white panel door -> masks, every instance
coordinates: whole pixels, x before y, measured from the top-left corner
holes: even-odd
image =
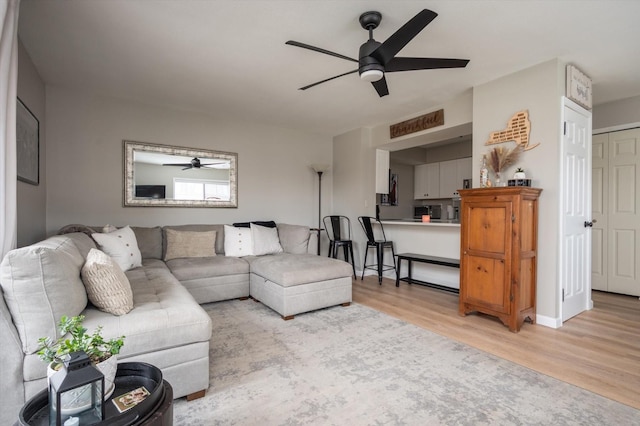
[[[562,320],[565,321],[591,307],[591,273],[590,268],[591,246],[590,219],[591,213],[591,117],[589,112],[580,113],[581,108],[573,109],[565,105],[564,110],[564,131],[561,150],[561,206],[562,210],[561,229],[561,246],[560,277],[562,285]]]
[[[609,197],[608,258],[608,291],[612,292],[640,296],[640,215],[638,211],[638,192],[640,188],[640,128],[609,133],[609,169],[610,191]]]
[[[592,235],[592,246],[591,285],[593,290],[608,291],[607,262],[608,255],[607,246],[608,190],[608,149],[609,134],[600,134],[598,135],[593,135],[592,146],[592,218],[593,222]]]

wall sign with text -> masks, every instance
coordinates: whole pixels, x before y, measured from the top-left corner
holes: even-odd
[[[566,96],[573,101],[589,110],[592,108],[592,80],[573,65],[568,65],[566,69],[566,76],[567,80],[566,85]]]

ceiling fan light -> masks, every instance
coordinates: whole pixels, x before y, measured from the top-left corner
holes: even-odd
[[[360,78],[365,81],[370,82],[374,82],[378,81],[383,78],[384,74],[381,70],[375,69],[372,69],[364,71],[360,74]]]

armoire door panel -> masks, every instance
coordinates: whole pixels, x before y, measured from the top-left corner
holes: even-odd
[[[480,204],[470,207],[468,216],[464,219],[468,221],[470,228],[484,231],[470,234],[467,248],[471,250],[500,254],[504,254],[506,250],[506,244],[505,237],[507,229],[507,218],[510,212],[509,206],[503,203],[489,207]]]
[[[505,274],[505,264],[503,260],[473,256],[467,256],[469,267],[465,271],[465,281],[470,284],[466,288],[466,294],[467,300],[499,312],[508,313],[508,295],[502,283],[509,277]]]

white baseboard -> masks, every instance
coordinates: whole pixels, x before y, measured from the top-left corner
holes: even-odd
[[[537,314],[536,317],[536,324],[556,329],[561,327],[562,325],[562,320],[559,318],[555,318]]]

